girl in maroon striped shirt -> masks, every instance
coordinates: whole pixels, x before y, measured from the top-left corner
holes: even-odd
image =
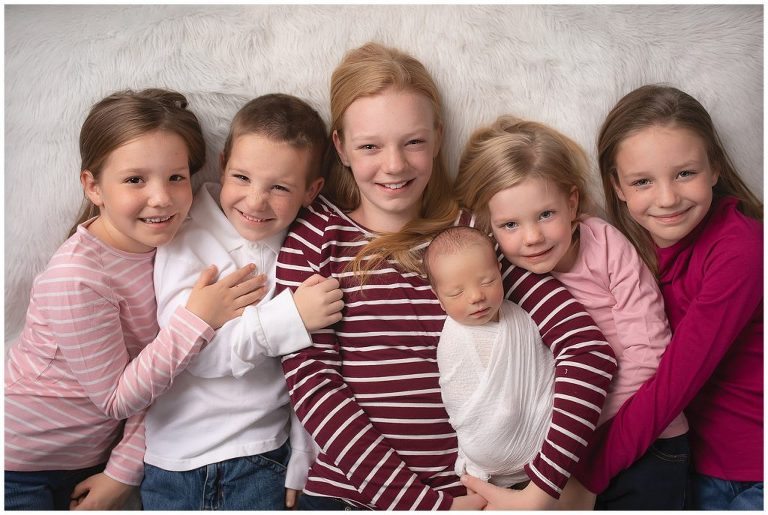
[[[419,61],[397,50],[370,43],[350,52],[333,74],[331,84],[331,133],[336,150],[323,197],[301,212],[277,260],[278,288],[294,288],[314,272],[338,278],[345,296],[343,319],[332,327],[312,333],[314,346],[284,358],[283,365],[295,411],[320,448],[299,505],[303,509],[342,509],[350,506],[377,509],[478,509],[487,505],[484,499],[467,491],[453,471],[458,445],[441,400],[435,349],[446,316],[420,270],[422,251],[437,231],[456,224],[471,224],[471,217],[458,209],[440,153],[443,128],[439,95],[431,76]],[[525,467],[531,483],[520,495],[521,506],[548,507],[558,497],[595,426],[615,364],[612,351],[586,312],[553,277],[532,274],[503,262],[506,296],[523,307],[531,316],[555,356],[555,395],[552,420],[540,453]]]

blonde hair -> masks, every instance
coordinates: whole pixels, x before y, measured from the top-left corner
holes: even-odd
[[[719,176],[717,183],[713,188],[713,197],[733,196],[739,199],[741,212],[760,221],[763,215],[763,204],[749,189],[740,177],[725,149],[706,109],[694,98],[681,90],[667,85],[656,84],[642,86],[623,97],[608,114],[600,130],[597,145],[599,166],[606,203],[606,211],[610,221],[632,241],[641,257],[655,275],[659,272],[654,244],[649,233],[632,218],[625,203],[617,197],[613,181],[618,179],[615,160],[620,144],[627,138],[647,128],[654,126],[676,127],[690,130],[699,136],[705,144],[710,165]]]
[[[400,50],[370,42],[349,52],[333,72],[331,82],[331,135],[335,131],[343,139],[343,116],[348,107],[359,98],[374,96],[390,89],[417,93],[428,99],[433,107],[435,129],[442,128],[441,99],[434,81],[422,63]],[[390,259],[396,261],[403,271],[420,273],[421,250],[419,246],[429,241],[430,236],[440,230],[453,224],[458,217],[458,207],[451,194],[451,183],[439,151],[433,161],[432,174],[423,194],[419,217],[409,222],[398,233],[383,233],[365,245],[350,264],[349,268],[364,281],[367,273]],[[350,169],[343,165],[336,152],[331,152],[329,160],[330,170],[323,194],[343,211],[352,211],[360,205],[360,193]]]
[[[194,113],[187,109],[187,99],[180,93],[164,89],[152,88],[136,92],[129,90],[113,93],[95,104],[89,112],[81,128],[79,141],[81,160],[81,171],[89,170],[95,181],[99,181],[103,166],[110,154],[119,147],[150,132],[161,130],[177,134],[186,143],[190,174],[194,174],[201,169],[205,162],[206,149],[201,127]],[[86,197],[76,222],[70,230],[69,237],[76,231],[78,225],[99,214],[98,208]]]
[[[500,117],[491,125],[477,129],[471,136],[461,156],[455,188],[455,194],[460,204],[473,212],[476,217],[476,227],[488,234],[492,231],[488,206],[492,197],[501,191],[517,185],[528,178],[534,177],[552,181],[567,196],[575,186],[579,196],[578,215],[592,211],[592,204],[588,196],[586,187],[589,170],[589,162],[585,152],[578,144],[549,126],[536,122],[523,120],[507,114]]]

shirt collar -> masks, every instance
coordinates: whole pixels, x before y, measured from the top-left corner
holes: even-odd
[[[221,185],[214,182],[207,182],[200,187],[189,213],[189,217],[194,219],[196,223],[212,236],[229,252],[233,251],[250,243],[257,245],[262,245],[268,248],[277,255],[281,248],[287,232],[285,229],[267,238],[254,242],[245,239],[237,232],[222,210],[218,201],[221,190]]]

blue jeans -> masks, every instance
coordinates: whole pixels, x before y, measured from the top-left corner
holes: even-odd
[[[721,479],[706,475],[695,473],[691,477],[693,504],[692,508],[696,510],[763,510],[763,482],[733,481]]]
[[[261,454],[227,460],[187,471],[168,471],[145,463],[145,474],[140,489],[144,510],[285,510],[285,491],[286,469],[291,451],[287,442],[277,449]]]
[[[72,493],[76,485],[91,476],[103,471],[105,464],[95,466],[83,469],[71,470],[37,471],[5,471],[4,475],[5,501],[5,510],[68,510]]]
[[[360,511],[363,509],[350,504],[339,498],[332,497],[316,496],[302,494],[299,498],[297,505],[297,510],[310,511]]]
[[[688,435],[684,434],[676,437],[656,440],[644,455],[629,467],[614,477],[606,490],[596,497],[595,510],[681,510],[685,508],[686,490],[689,468],[689,448]]]

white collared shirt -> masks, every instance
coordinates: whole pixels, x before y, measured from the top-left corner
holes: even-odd
[[[313,452],[311,440],[298,422],[290,406],[279,356],[307,347],[312,343],[288,290],[274,297],[276,262],[286,231],[257,242],[251,242],[241,237],[227,219],[218,204],[220,185],[206,182],[197,193],[188,218],[174,239],[157,250],[154,277],[160,327],[164,327],[177,306],[186,304],[189,294],[201,271],[210,264],[216,264],[221,278],[251,262],[268,277],[268,293],[258,305],[246,307],[244,315],[228,322],[218,330],[212,340],[177,378],[172,387],[149,408],[146,418],[146,449],[145,462],[167,470],[189,470],[228,459],[267,452],[283,445],[290,432],[292,452],[286,487],[302,489]]]

